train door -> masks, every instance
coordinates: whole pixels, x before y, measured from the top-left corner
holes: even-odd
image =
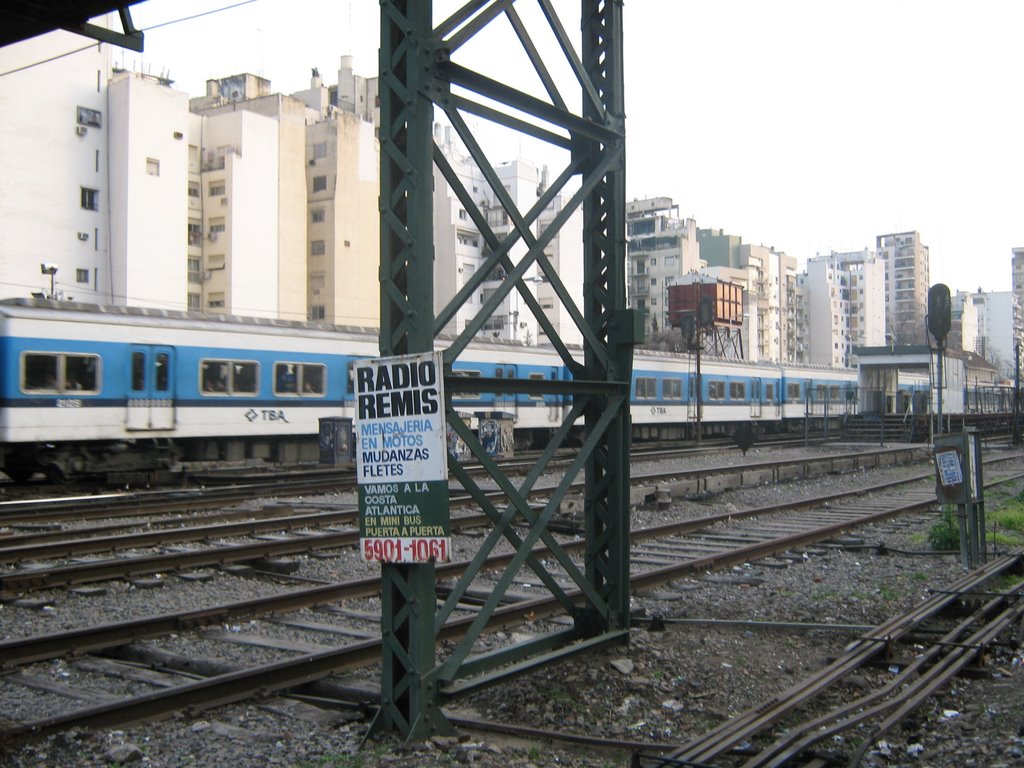
[[[175,424],[174,381],[174,349],[167,346],[132,345],[130,349],[127,406],[127,429],[132,430],[164,430],[173,428]]]
[[[753,377],[751,380],[750,405],[750,415],[753,417],[760,417],[762,414],[762,381],[760,377]]]

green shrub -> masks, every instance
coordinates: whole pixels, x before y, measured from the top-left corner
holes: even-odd
[[[938,551],[955,551],[960,549],[960,536],[956,510],[955,506],[943,506],[940,521],[929,530],[928,541],[932,549]]]

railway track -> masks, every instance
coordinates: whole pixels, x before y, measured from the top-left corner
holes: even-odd
[[[223,488],[213,490],[211,501],[200,494],[144,494],[127,498],[84,499],[84,515],[64,499],[51,506],[41,502],[0,507],[0,519],[10,525],[90,519],[105,509],[108,516],[149,518],[151,503],[166,525],[148,521],[143,531],[124,530],[125,523],[81,529],[37,531],[0,537],[0,567],[7,565],[11,570],[0,571],[0,595],[104,581],[113,578],[135,578],[196,568],[248,563],[354,546],[358,539],[356,506],[340,504],[334,509],[311,511],[285,504],[273,504],[256,513],[244,510],[216,511],[197,518],[195,509],[206,509],[215,501],[222,504],[247,500],[254,490],[248,483],[233,493]],[[727,467],[647,471],[634,477],[637,504],[661,494],[698,495],[730,488],[907,463],[925,455],[920,448],[895,448],[803,458],[753,462]],[[490,521],[480,513],[453,515],[452,524],[456,531],[484,526]],[[128,550],[128,557],[67,562],[71,558]],[[532,498],[545,498],[553,488],[540,486],[531,491]],[[468,497],[453,490],[452,507],[468,503]],[[577,528],[570,517],[559,522],[558,529],[571,532]],[[188,521],[165,517],[172,512],[189,515]],[[500,500],[504,495],[495,490],[489,496]]]
[[[164,674],[193,675],[198,662],[173,651],[137,647],[142,639],[175,637],[176,645],[223,648],[226,644],[272,654],[277,660],[261,663],[206,662],[204,679],[162,680],[162,689],[133,695],[84,709],[72,709],[41,703],[35,713],[3,727],[3,743],[74,727],[104,727],[139,719],[162,717],[185,708],[195,711],[276,691],[297,691],[302,695],[368,703],[373,686],[323,681],[342,672],[364,669],[378,658],[374,596],[379,588],[375,576],[342,583],[308,584],[262,597],[194,610],[6,641],[0,645],[0,664],[19,673],[6,675],[4,685],[22,685],[44,699],[53,695],[52,665],[86,652],[128,654],[128,660],[89,662],[92,675],[101,667],[105,677],[147,677],[122,664],[159,664]],[[796,547],[834,536],[836,532],[905,512],[929,507],[935,500],[930,490],[905,490],[884,505],[857,500],[874,489],[866,486],[850,494],[841,506],[834,497],[807,499],[788,506],[743,510],[634,531],[634,589],[651,588],[686,575],[792,551]],[[492,627],[546,625],[564,621],[564,605],[551,597],[532,597],[529,576],[524,574],[523,589],[496,613]],[[466,603],[443,630],[445,638],[456,638],[462,626],[474,618],[474,605]],[[450,685],[445,694],[453,698],[475,691],[479,681],[463,681]],[[465,562],[437,567],[442,598],[445,580],[458,575]],[[578,551],[583,542],[568,537],[562,544],[569,551]],[[277,575],[272,578],[295,587],[297,578]],[[248,626],[247,631],[219,629],[212,633],[202,628]],[[282,635],[282,626],[298,633],[304,640]],[[488,567],[501,568],[508,558],[496,557]],[[478,585],[480,595],[490,591],[485,578]],[[567,596],[575,597],[571,584],[564,584]],[[543,558],[543,547],[533,553]]]

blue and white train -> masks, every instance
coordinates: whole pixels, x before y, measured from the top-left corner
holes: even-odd
[[[256,458],[276,462],[310,461],[318,457],[320,419],[353,416],[352,363],[378,354],[377,332],[360,328],[28,299],[0,300],[0,469],[16,480],[41,472],[54,479],[101,475],[112,476],[166,469],[181,461],[237,461]],[[856,410],[856,372],[705,359],[702,366],[700,408],[705,433],[724,431],[737,422],[754,421],[769,429],[784,428],[808,414],[837,417]],[[635,438],[670,439],[692,436],[697,418],[696,375],[692,357],[637,351],[631,403]],[[564,364],[551,349],[495,342],[474,343],[454,368],[456,375],[551,380],[569,378]],[[512,415],[518,445],[543,443],[570,408],[566,395],[483,394],[461,396],[453,402],[459,412],[498,411]]]

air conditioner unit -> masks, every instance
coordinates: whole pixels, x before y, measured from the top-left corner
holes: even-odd
[[[203,280],[206,281],[211,279],[212,275],[212,271],[207,270],[203,272]]]
[[[77,135],[82,136],[86,135],[88,131],[87,127],[83,125],[76,125],[76,131]]]
[[[207,236],[209,241],[214,242],[217,240],[217,233],[215,232],[210,232]]]

